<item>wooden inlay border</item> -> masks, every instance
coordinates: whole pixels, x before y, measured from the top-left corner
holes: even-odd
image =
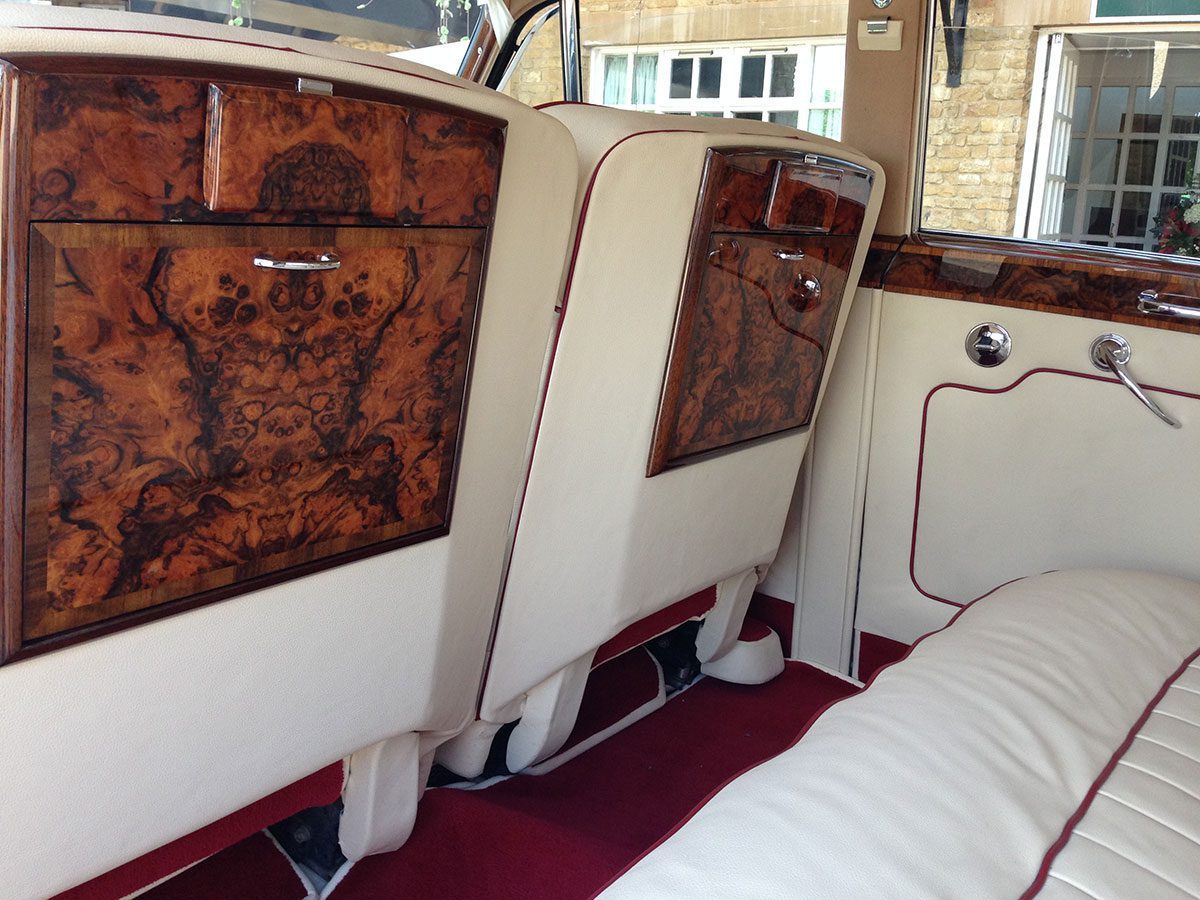
[[[1200,334],[1200,324],[1138,313],[1137,296],[1143,290],[1200,298],[1200,265],[1181,258],[1130,258],[1066,247],[1036,247],[1014,242],[961,239],[940,241],[876,236],[859,284],[866,287],[881,287],[889,291],[1106,320]]]

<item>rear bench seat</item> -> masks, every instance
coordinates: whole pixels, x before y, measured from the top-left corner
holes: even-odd
[[[715,896],[906,897],[1179,897],[1200,895],[1200,584],[1151,574],[1095,570],[1052,573],[1016,582],[969,607],[946,629],[920,641],[906,660],[881,672],[865,692],[828,710],[791,749],[733,780],[603,893],[606,898]]]

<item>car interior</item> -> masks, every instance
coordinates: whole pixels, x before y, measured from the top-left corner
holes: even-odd
[[[1200,3],[1169,0],[31,0],[0,3],[0,894],[14,900],[363,900],[399,898],[1200,898],[1200,126]]]

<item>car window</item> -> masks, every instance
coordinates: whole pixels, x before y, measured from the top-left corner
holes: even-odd
[[[640,0],[580,0],[580,26],[582,46],[583,99],[587,102],[674,115],[744,118],[776,122],[833,137],[840,137],[848,2],[775,2],[755,0],[717,6],[697,0],[683,0],[672,6],[651,6]],[[545,28],[513,77],[523,79],[519,85],[510,83],[509,92],[525,102],[540,103],[552,84],[561,92],[561,52],[549,52],[548,31],[558,36],[558,27]]]
[[[66,2],[53,5],[82,6],[158,15],[227,25],[232,28],[290,34],[411,60],[449,72],[457,72],[466,50],[467,38],[485,12],[476,0],[304,0],[151,0],[124,0],[120,2]]]
[[[1197,176],[1197,149],[1200,144],[1200,25],[1177,21],[1178,15],[1127,15],[1164,4],[1096,1],[1095,6],[1083,2],[1072,18],[1047,16],[1041,21],[1033,5],[977,4],[959,24],[939,13],[933,34],[919,226],[925,230],[958,232],[1200,257],[1200,180]]]

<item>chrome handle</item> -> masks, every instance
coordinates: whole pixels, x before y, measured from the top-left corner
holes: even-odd
[[[772,251],[774,257],[782,261],[800,261],[806,259],[805,254],[802,250],[788,251],[781,249],[776,249]]]
[[[338,269],[341,265],[341,261],[335,253],[323,253],[315,260],[280,260],[267,255],[259,255],[254,257],[253,262],[255,266],[267,269],[293,271],[322,271]]]
[[[1145,314],[1193,320],[1200,320],[1200,307],[1183,305],[1161,301],[1158,292],[1151,290],[1141,292],[1138,296],[1138,311]]]
[[[1179,429],[1183,425],[1172,416],[1164,411],[1154,400],[1149,397],[1133,377],[1127,365],[1131,355],[1131,346],[1122,336],[1114,334],[1104,334],[1095,339],[1091,347],[1091,358],[1097,368],[1110,371],[1129,391],[1159,419],[1173,428]]]

